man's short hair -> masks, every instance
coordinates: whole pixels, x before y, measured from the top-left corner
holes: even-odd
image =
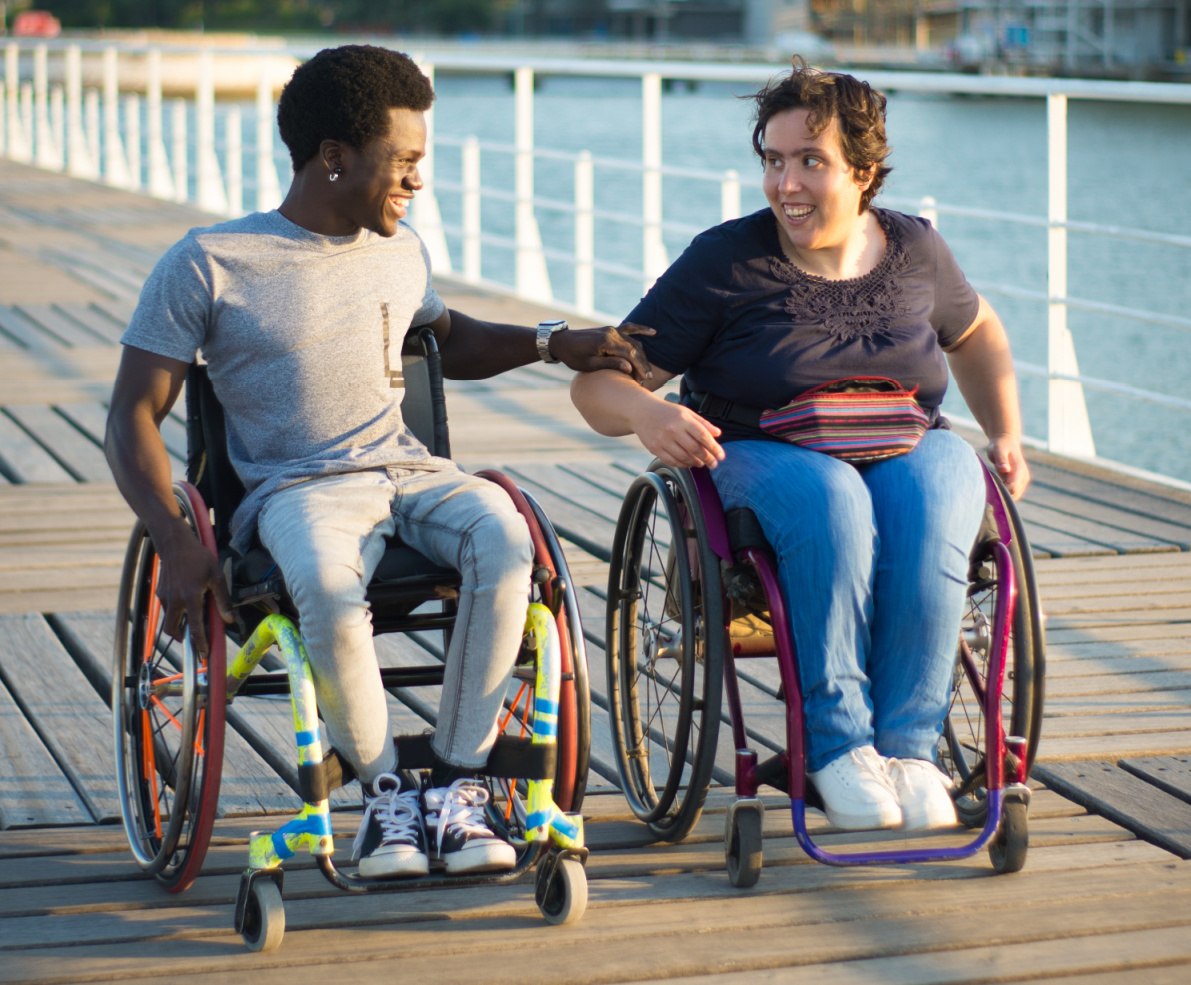
[[[282,91],[278,109],[278,122],[282,139],[288,148],[296,172],[317,155],[322,140],[330,139],[342,141],[358,150],[364,150],[371,142],[387,133],[390,123],[389,110],[395,108],[426,112],[434,101],[433,89],[428,79],[408,55],[387,49],[368,45],[348,45],[321,51],[297,69]]]

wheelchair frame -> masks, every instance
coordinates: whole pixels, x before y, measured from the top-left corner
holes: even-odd
[[[252,951],[277,948],[284,934],[283,861],[302,849],[312,854],[327,881],[349,892],[410,891],[425,887],[508,884],[536,865],[535,900],[548,923],[568,923],[581,917],[587,899],[581,806],[586,783],[590,729],[590,710],[583,636],[563,549],[542,509],[500,472],[479,472],[507,492],[528,524],[534,547],[534,574],[522,648],[512,679],[519,687],[498,725],[520,725],[521,736],[499,735],[483,775],[503,781],[507,816],[492,818],[522,844],[511,872],[465,876],[430,876],[407,882],[365,880],[334,866],[329,792],[355,778],[348,765],[326,746],[321,735],[311,672],[295,621],[277,606],[287,604],[279,577],[232,586],[240,651],[228,667],[224,626],[212,599],[207,602],[208,656],[197,655],[188,629],[179,655],[161,632],[162,608],[156,596],[157,558],[144,524],[137,520],[126,555],[118,606],[112,700],[118,788],[125,828],[136,862],[174,893],[190,887],[202,867],[217,812],[227,706],[239,695],[289,695],[298,750],[299,813],[274,832],[253,832],[236,902],[235,926]],[[227,531],[228,496],[213,484],[223,456],[222,421],[203,420],[200,394],[188,392],[191,477],[204,480],[217,504],[214,527],[200,490],[189,482],[174,484],[176,502],[200,541],[218,558],[217,530]],[[403,603],[442,599],[443,614],[402,615],[400,626],[380,615],[381,631],[452,630],[454,603],[432,578],[397,588]],[[434,334],[425,328],[419,334],[432,410],[430,447],[449,454],[445,406]],[[386,688],[442,683],[443,664],[381,670],[382,685]],[[428,769],[434,764],[429,735],[397,737],[400,769]],[[275,643],[282,654],[284,672],[253,674]],[[195,391],[210,385],[192,376]],[[554,790],[560,761],[562,790]],[[526,783],[524,803],[516,783]]]
[[[943,737],[953,770],[960,773],[958,813],[965,824],[980,830],[964,845],[850,852],[832,852],[815,843],[806,824],[806,806],[821,806],[805,775],[803,707],[794,646],[774,560],[759,531],[734,545],[718,494],[706,469],[672,469],[656,461],[629,487],[618,523],[609,578],[607,644],[610,719],[622,783],[632,809],[660,837],[677,842],[689,832],[699,817],[710,782],[724,691],[733,738],[735,794],[726,818],[725,853],[731,882],[751,886],[760,875],[763,804],[756,794],[763,783],[789,792],[794,831],[801,848],[816,861],[839,866],[920,862],[967,858],[986,846],[997,872],[1017,871],[1024,863],[1028,842],[1028,771],[1037,747],[1041,721],[1044,655],[1040,616],[1029,551],[1013,502],[986,465],[986,521],[973,555],[969,597],[978,590],[992,596],[991,625],[976,626],[971,640],[960,638],[956,668],[956,692],[967,688],[978,704],[983,727],[966,745],[956,737],[950,714]],[[785,704],[785,750],[761,763],[746,731],[736,660],[775,655]],[[733,645],[730,634],[742,567],[758,581],[773,635],[760,646]],[[671,538],[664,565],[651,539],[652,560],[643,556],[645,539],[658,537],[645,516],[660,502],[666,514]],[[1002,697],[1011,643],[1014,675],[1014,726],[1024,734],[1005,736],[1002,720]],[[665,747],[668,774],[664,786],[653,782],[648,762],[653,740]],[[662,582],[666,617],[638,616],[652,585]],[[663,720],[661,705],[672,697],[677,710],[669,723]],[[658,704],[643,717],[639,684],[645,679],[646,701]],[[668,677],[657,663],[672,656],[680,666]],[[981,667],[972,646],[986,654]]]

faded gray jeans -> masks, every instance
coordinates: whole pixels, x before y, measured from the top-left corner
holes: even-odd
[[[356,472],[310,480],[281,490],[267,500],[258,517],[260,539],[277,562],[300,614],[302,637],[312,669],[319,708],[332,744],[352,765],[364,783],[397,766],[386,702],[373,641],[371,615],[364,593],[385,549],[384,538],[393,535],[440,565],[460,570],[462,581],[456,627],[451,637],[434,744],[435,755],[450,765],[474,769],[484,764],[496,735],[496,723],[520,643],[526,613],[532,549],[527,527],[507,495],[493,483],[458,471],[392,470]]]

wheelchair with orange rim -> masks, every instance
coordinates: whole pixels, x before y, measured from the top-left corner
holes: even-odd
[[[126,553],[118,601],[112,701],[118,787],[125,830],[136,862],[172,893],[186,890],[200,874],[218,812],[228,705],[239,695],[289,695],[297,743],[299,814],[274,832],[253,832],[236,904],[235,927],[252,951],[279,947],[284,932],[283,861],[302,849],[311,853],[328,881],[342,890],[362,893],[515,882],[535,866],[535,900],[548,923],[568,923],[582,916],[587,896],[582,817],[590,741],[590,702],[583,636],[563,549],[547,517],[533,498],[500,472],[480,472],[507,492],[530,529],[534,552],[525,634],[483,779],[489,790],[488,818],[517,848],[516,866],[506,873],[447,877],[431,875],[412,882],[371,882],[335,865],[329,792],[354,780],[350,766],[322,740],[310,669],[302,646],[297,612],[273,560],[260,546],[241,557],[230,550],[229,521],[244,492],[228,458],[223,413],[202,365],[195,364],[187,378],[188,482],[175,482],[174,495],[195,536],[220,560],[231,591],[236,622],[226,631],[240,651],[229,663],[223,622],[210,600],[205,614],[209,653],[200,656],[185,630],[179,643],[162,632],[163,611],[156,595],[159,559],[143,522],[136,522]],[[393,540],[367,589],[375,633],[441,631],[445,647],[455,621],[460,576]],[[450,449],[440,363],[433,333],[425,328],[415,335],[420,351],[403,357],[405,422],[436,456],[449,457]],[[427,664],[381,670],[386,689],[442,684],[444,665]],[[429,733],[396,738],[401,769],[414,772],[434,765]]]

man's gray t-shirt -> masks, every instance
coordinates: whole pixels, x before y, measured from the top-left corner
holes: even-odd
[[[429,258],[417,234],[402,222],[390,238],[363,229],[351,237],[328,237],[302,229],[275,210],[192,231],[163,256],[145,284],[123,344],[189,363],[200,350],[226,417],[230,458],[248,492],[232,520],[233,546],[242,551],[250,544],[260,508],[269,495],[287,486],[319,476],[379,468],[454,469],[454,463],[433,456],[405,427],[401,413],[401,347],[408,328],[435,321],[445,307],[431,286]]]

